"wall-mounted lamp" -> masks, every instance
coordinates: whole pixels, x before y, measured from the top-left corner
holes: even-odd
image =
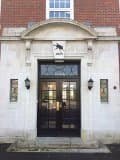
[[[30,89],[30,81],[27,77],[25,80],[25,87],[28,89]]]
[[[94,81],[90,78],[88,81],[88,88],[90,91],[93,87],[93,85]]]

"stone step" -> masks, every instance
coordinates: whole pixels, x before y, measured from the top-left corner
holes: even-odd
[[[89,150],[93,151],[97,151],[103,149],[105,150],[106,148],[105,146],[97,141],[92,141],[82,142],[80,138],[38,138],[34,140],[19,140],[14,143],[9,147],[7,151],[10,152],[14,151],[15,152],[84,152]],[[107,151],[108,153],[108,150]]]

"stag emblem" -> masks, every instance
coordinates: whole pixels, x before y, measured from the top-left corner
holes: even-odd
[[[53,46],[56,46],[56,49],[63,50],[63,46],[58,43],[55,43],[57,44]]]

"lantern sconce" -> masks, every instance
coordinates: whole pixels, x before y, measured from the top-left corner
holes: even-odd
[[[25,80],[25,85],[26,89],[30,89],[30,81],[27,77]]]
[[[93,85],[94,81],[90,78],[88,81],[88,88],[90,91],[93,87]]]

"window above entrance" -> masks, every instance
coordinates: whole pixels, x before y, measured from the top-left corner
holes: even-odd
[[[73,10],[74,6],[73,8],[73,1],[75,0],[46,0],[46,19],[60,18],[65,19],[74,19]]]
[[[79,76],[79,65],[77,64],[56,64],[52,63],[54,64],[50,63],[52,64],[41,64],[40,67],[40,76]]]

